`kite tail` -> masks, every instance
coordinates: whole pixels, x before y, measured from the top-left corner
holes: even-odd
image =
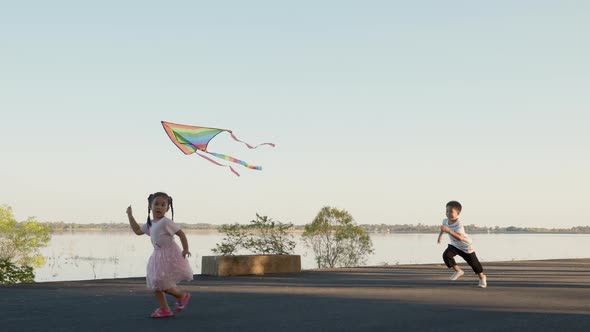
[[[239,177],[240,175],[234,168],[229,165],[224,165],[204,155],[200,153],[200,150],[196,150],[196,153],[203,158],[219,166],[225,167],[229,167],[229,168],[235,175]]]
[[[233,132],[228,130],[228,131],[233,139],[238,142],[245,144],[249,149],[254,149],[260,146],[267,145],[272,146],[274,149],[275,145],[276,144],[272,143],[264,143],[253,146],[245,142],[238,139],[233,133]]]
[[[247,168],[255,170],[262,170],[262,167],[260,166],[251,165],[243,161],[230,156],[208,151],[205,151],[208,153],[218,158],[232,162],[239,164]]]

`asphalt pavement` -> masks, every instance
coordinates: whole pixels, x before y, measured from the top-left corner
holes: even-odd
[[[488,289],[477,288],[477,277],[464,264],[465,274],[459,281],[449,282],[450,271],[439,264],[349,268],[345,269],[310,270],[297,274],[229,277],[194,276],[196,280],[180,285],[193,296],[186,310],[172,318],[150,319],[149,314],[158,306],[153,296],[145,287],[145,278],[139,278],[23,284],[0,287],[0,331],[249,331],[536,331],[590,331],[590,259],[557,260],[484,263],[485,272],[488,276]]]

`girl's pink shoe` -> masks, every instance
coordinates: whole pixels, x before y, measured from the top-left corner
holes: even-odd
[[[190,298],[191,298],[191,294],[187,292],[181,301],[177,301],[175,304],[175,311],[178,312],[182,312],[185,308],[189,302]]]
[[[165,310],[161,308],[157,308],[150,316],[152,318],[161,318],[170,317],[174,315],[172,311]]]

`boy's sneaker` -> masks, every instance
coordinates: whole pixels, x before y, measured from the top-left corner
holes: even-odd
[[[486,288],[487,286],[487,279],[485,276],[484,278],[479,280],[479,282],[478,287],[481,288]]]
[[[462,270],[460,270],[453,273],[449,279],[452,281],[454,281],[460,278],[464,273],[464,271]]]

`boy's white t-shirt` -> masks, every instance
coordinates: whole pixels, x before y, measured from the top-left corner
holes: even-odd
[[[153,245],[155,249],[159,248],[163,248],[168,246],[174,243],[174,234],[181,229],[170,219],[164,217],[156,221],[152,221],[152,225],[148,228],[147,223],[140,226],[141,231],[146,234],[150,236]]]
[[[472,245],[472,241],[468,235],[466,234],[462,223],[458,220],[452,224],[450,224],[448,219],[444,219],[442,224],[448,227],[452,231],[458,234],[463,234],[463,239],[461,242],[449,234],[449,238],[452,245],[457,248],[467,253],[473,253],[474,251]]]

